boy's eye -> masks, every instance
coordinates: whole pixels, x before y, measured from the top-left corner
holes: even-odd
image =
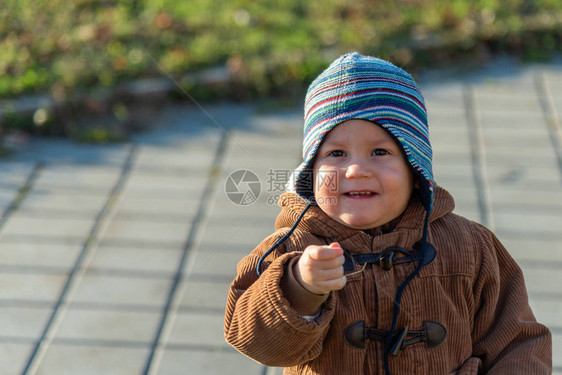
[[[334,150],[329,153],[329,156],[336,157],[341,157],[345,155],[345,153],[341,150]]]
[[[373,155],[378,156],[383,156],[389,154],[387,150],[381,149],[376,149],[373,151]]]

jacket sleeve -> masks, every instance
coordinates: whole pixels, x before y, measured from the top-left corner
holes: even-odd
[[[297,314],[283,294],[280,284],[286,266],[293,257],[300,256],[300,252],[287,252],[284,243],[264,263],[267,267],[258,279],[256,268],[259,258],[280,236],[274,234],[265,240],[251,253],[239,262],[237,269],[237,275],[230,287],[226,308],[224,333],[226,341],[240,352],[260,363],[269,366],[289,367],[308,362],[319,355],[335,309],[335,297],[331,292],[319,317],[314,321],[308,321]]]
[[[482,372],[488,374],[552,374],[552,342],[550,331],[544,325],[537,323],[529,304],[522,271],[493,233],[480,226],[478,233],[474,233],[476,239],[480,239],[481,248],[480,255],[480,267],[474,287],[474,298],[475,314],[473,330],[473,355],[482,359]]]

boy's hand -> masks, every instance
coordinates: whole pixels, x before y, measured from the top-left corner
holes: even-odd
[[[346,278],[344,275],[343,265],[345,261],[343,254],[343,250],[338,243],[332,243],[328,246],[308,246],[300,258],[294,266],[293,272],[297,280],[304,288],[313,293],[318,294],[326,294],[333,290],[338,290],[343,288],[346,283]]]

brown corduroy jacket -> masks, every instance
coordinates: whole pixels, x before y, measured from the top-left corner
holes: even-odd
[[[346,286],[341,290],[330,293],[318,317],[313,322],[301,317],[284,296],[280,280],[289,276],[286,265],[309,245],[325,245],[336,240],[344,249],[354,253],[379,253],[393,245],[409,250],[421,239],[425,211],[419,199],[414,194],[406,210],[392,231],[375,235],[349,228],[331,219],[316,206],[309,210],[293,234],[265,260],[261,277],[256,276],[256,268],[260,256],[285,234],[305,207],[305,203],[294,194],[286,193],[279,199],[282,210],[276,222],[276,231],[238,264],[237,275],[230,288],[225,315],[225,339],[239,351],[264,365],[285,367],[284,374],[383,374],[384,341],[366,339],[364,348],[353,347],[344,340],[344,331],[352,324],[363,320],[366,327],[388,331],[391,324],[397,289],[416,267],[416,262],[396,264],[387,271],[376,265],[368,265],[364,271],[348,277]],[[392,374],[550,374],[552,366],[552,346],[550,331],[536,321],[530,307],[521,270],[496,237],[484,227],[452,213],[454,206],[453,198],[444,189],[437,187],[428,233],[428,241],[436,250],[436,256],[407,286],[402,296],[397,328],[407,327],[412,332],[423,329],[425,321],[437,322],[445,327],[447,332],[444,342],[438,346],[428,349],[423,341],[405,346],[397,355],[388,357]]]

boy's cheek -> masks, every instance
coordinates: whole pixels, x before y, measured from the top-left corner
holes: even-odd
[[[314,187],[315,195],[319,194],[324,195],[336,195],[340,189],[339,171],[335,169],[323,169],[315,171],[314,180]]]

